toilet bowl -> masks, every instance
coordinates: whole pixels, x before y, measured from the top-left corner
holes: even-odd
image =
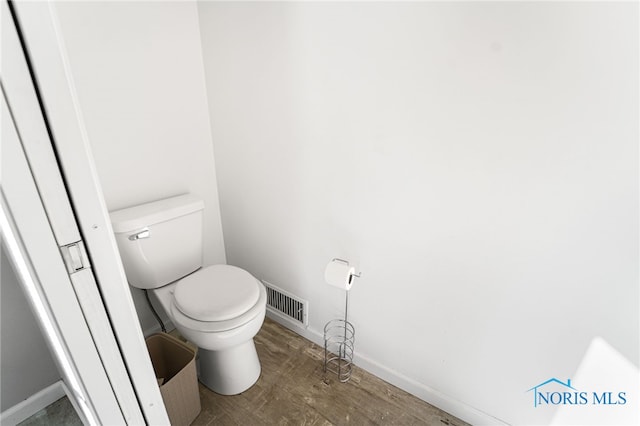
[[[238,394],[252,386],[259,378],[261,369],[253,339],[263,324],[266,307],[266,290],[261,283],[244,270],[229,265],[213,265],[196,271],[187,277],[172,284],[152,291],[182,336],[199,347],[199,379],[206,386],[218,393],[225,395]],[[236,296],[234,300],[216,300],[208,306],[206,295],[210,293],[221,294],[218,287],[222,284],[232,285],[242,283],[241,278],[222,280],[221,275],[241,275],[246,274],[244,283],[250,290],[252,285],[257,291],[257,297],[248,297],[240,291],[231,293],[225,292],[225,296]],[[176,301],[176,292],[185,299],[181,304]],[[205,314],[197,309],[211,310]],[[235,310],[232,316],[228,311]]]
[[[243,269],[228,265],[214,265],[202,267],[202,201],[191,195],[184,195],[112,212],[111,219],[126,274],[131,286],[142,289],[149,289],[159,302],[182,336],[198,347],[198,379],[211,390],[224,395],[238,394],[252,386],[259,379],[261,368],[253,339],[263,324],[266,308],[266,291],[263,284]]]

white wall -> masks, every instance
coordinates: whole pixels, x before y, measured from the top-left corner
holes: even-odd
[[[225,263],[225,256],[220,219],[216,179],[203,68],[196,3],[191,2],[60,2],[56,4],[85,123],[109,211],[188,192],[199,195],[205,201],[204,242],[204,264]],[[148,329],[156,325],[140,292],[132,290],[143,328]]]
[[[0,247],[0,254],[1,261],[0,270],[1,274],[0,281],[0,323],[1,327],[0,358],[0,411],[3,412],[58,381],[61,377],[38,325],[5,252],[4,247]]]
[[[551,377],[571,378],[591,340],[599,335],[638,366],[638,4],[626,3],[360,3],[202,3],[198,5],[227,260],[310,301],[310,332],[320,334],[325,321],[341,315],[343,295],[322,282],[326,261],[337,256],[354,261],[364,273],[351,292],[351,319],[357,331],[356,351],[360,357],[414,383],[418,394],[429,397],[442,393],[449,402],[474,408],[511,424],[548,423],[554,409],[533,407],[530,388]]]

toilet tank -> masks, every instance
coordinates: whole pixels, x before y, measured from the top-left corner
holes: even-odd
[[[110,212],[110,217],[123,264],[129,284],[139,289],[151,289],[158,288],[177,280],[194,271],[202,266],[202,214],[204,206],[203,201],[195,196],[187,194]]]

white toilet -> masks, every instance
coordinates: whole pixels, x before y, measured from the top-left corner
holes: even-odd
[[[111,220],[129,284],[136,288],[152,290],[180,333],[187,339],[199,347],[199,380],[215,392],[225,395],[233,395],[243,392],[254,384],[260,376],[261,368],[253,340],[264,321],[266,306],[266,292],[264,286],[246,270],[224,264],[202,267],[202,221],[203,201],[192,195],[183,195],[112,212]]]

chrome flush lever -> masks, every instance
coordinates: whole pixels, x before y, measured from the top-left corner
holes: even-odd
[[[150,232],[148,228],[143,229],[143,230],[129,236],[128,239],[132,241],[148,238],[150,237]]]

